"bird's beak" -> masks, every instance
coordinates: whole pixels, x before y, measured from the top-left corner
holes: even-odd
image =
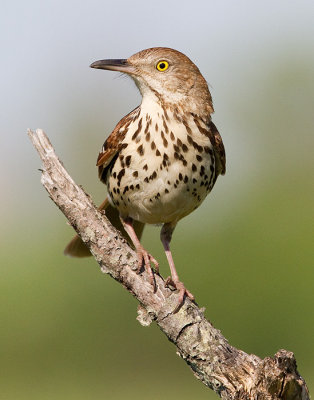
[[[130,64],[129,64],[127,59],[107,59],[105,60],[100,60],[95,62],[90,65],[91,68],[101,69],[108,70],[117,71],[128,74],[134,74],[135,72],[135,68]]]

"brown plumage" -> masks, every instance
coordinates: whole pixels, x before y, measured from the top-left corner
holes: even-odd
[[[141,105],[124,117],[118,124],[105,142],[97,160],[100,179],[107,185],[108,197],[104,207],[106,214],[113,222],[115,226],[121,221],[119,228],[130,238],[137,251],[140,271],[143,262],[154,284],[152,262],[158,271],[158,263],[142,246],[139,241],[144,224],[162,224],[161,237],[172,274],[166,283],[180,290],[179,305],[182,304],[185,295],[193,299],[193,295],[187,290],[177,275],[169,245],[173,231],[178,221],[198,207],[213,187],[219,174],[225,174],[225,152],[221,137],[210,116],[213,112],[212,99],[206,82],[199,70],[191,60],[180,52],[167,48],[158,47],[145,50],[135,54],[128,59],[116,60],[103,60],[93,63],[90,67],[123,72],[129,75],[135,82],[142,95]],[[83,244],[77,245],[80,239],[73,239],[66,250],[66,254],[81,256],[79,249]]]

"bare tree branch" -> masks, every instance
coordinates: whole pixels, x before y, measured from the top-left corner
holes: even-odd
[[[103,213],[99,212],[87,194],[71,178],[56,155],[50,141],[42,130],[38,129],[35,133],[29,129],[28,134],[43,163],[43,169],[41,180],[50,197],[60,209],[88,247],[104,273],[108,274],[120,283],[137,298],[140,304],[137,318],[142,325],[148,325],[154,320],[177,349],[178,353],[190,367],[197,378],[214,391],[223,399],[297,399],[308,400],[309,395],[306,383],[297,371],[296,363],[293,353],[285,350],[278,351],[274,356],[263,359],[246,353],[231,346],[221,333],[206,320],[202,311],[198,306],[187,299],[179,312],[173,313],[178,301],[178,292],[164,287],[164,281],[161,276],[156,275],[157,292],[153,293],[153,288],[145,271],[140,274],[136,274],[137,264],[136,255],[119,233],[109,222]]]

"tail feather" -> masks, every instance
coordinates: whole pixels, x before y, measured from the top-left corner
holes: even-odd
[[[104,201],[97,209],[101,211],[105,211],[106,216],[114,227],[119,230],[132,247],[134,247],[132,242],[128,235],[124,229],[121,223],[117,209],[112,206],[109,202],[108,196]],[[91,256],[89,249],[77,234],[68,244],[65,249],[64,252],[65,255],[73,257],[86,257]],[[134,221],[134,229],[140,241],[145,224],[138,221]]]

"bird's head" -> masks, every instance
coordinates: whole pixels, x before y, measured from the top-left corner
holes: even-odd
[[[117,71],[127,74],[133,78],[145,101],[145,97],[155,97],[160,101],[166,104],[170,104],[181,105],[186,111],[209,114],[213,112],[211,96],[206,82],[196,65],[186,56],[180,52],[169,48],[155,47],[138,52],[127,59],[110,59],[97,61],[90,65],[94,68]]]

